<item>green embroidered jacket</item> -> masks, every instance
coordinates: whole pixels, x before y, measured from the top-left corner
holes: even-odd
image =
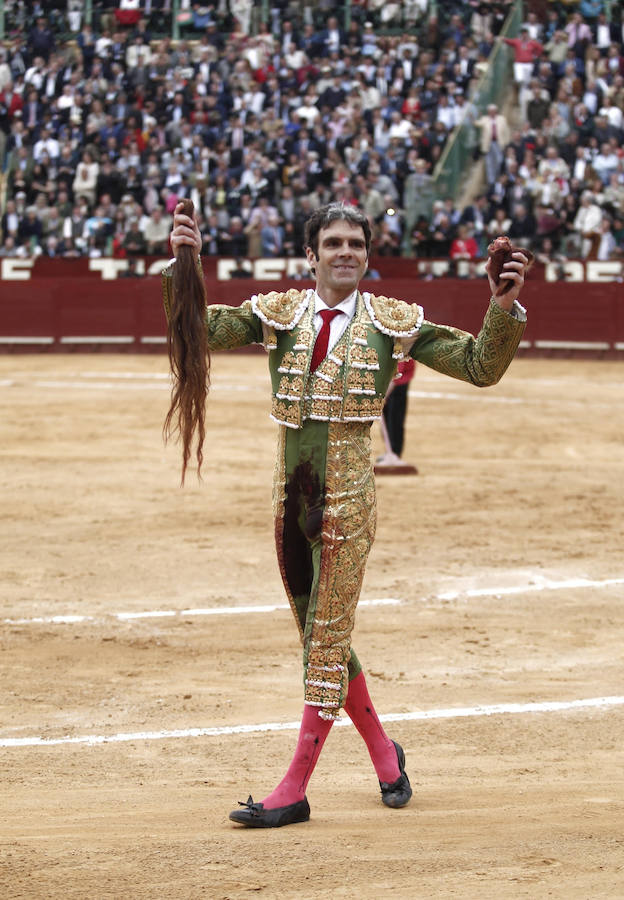
[[[372,421],[380,418],[388,386],[396,371],[397,360],[407,355],[437,371],[478,386],[489,386],[498,382],[514,357],[525,327],[525,321],[503,310],[492,299],[478,335],[425,320],[421,307],[390,298],[358,292],[355,315],[342,336],[313,374],[309,372],[314,342],[314,290],[293,290],[256,295],[238,307],[216,304],[206,308],[206,325],[208,345],[211,350],[233,349],[254,343],[262,343],[269,354],[273,398],[271,416],[279,423],[299,429],[307,419],[327,421]],[[168,318],[170,309],[171,266],[163,271],[163,301]],[[517,304],[521,316],[525,311]]]

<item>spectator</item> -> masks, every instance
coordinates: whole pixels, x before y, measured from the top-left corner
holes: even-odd
[[[609,179],[609,183],[604,192],[604,207],[611,216],[616,217],[624,215],[624,181],[618,173],[612,173]]]
[[[454,234],[454,229],[448,216],[443,212],[430,228],[429,250],[432,257],[448,257],[450,252],[450,248]]]
[[[519,246],[529,248],[533,242],[537,229],[537,224],[535,218],[525,204],[521,203],[517,205],[508,233],[513,242]]]
[[[16,239],[12,234],[8,234],[3,237],[2,245],[0,247],[0,257],[6,258],[7,257],[14,257],[17,255],[16,251],[17,247],[16,243]]]
[[[469,226],[472,232],[472,236],[477,243],[478,251],[478,256],[485,256],[488,241],[487,236],[487,222],[488,204],[487,197],[482,194],[477,197],[473,203],[466,206],[462,212],[458,224]]]
[[[32,57],[41,57],[46,63],[49,59],[50,55],[53,51],[55,46],[55,39],[52,31],[48,26],[47,20],[43,15],[36,19],[35,25],[31,31],[28,38],[28,48]]]
[[[615,257],[617,247],[617,243],[612,231],[612,222],[605,216],[601,222],[600,231],[600,237],[596,253],[597,260],[607,261]]]
[[[244,265],[242,258],[238,257],[235,260],[235,266],[230,270],[229,274],[231,278],[241,279],[242,278],[250,278],[253,276],[253,272],[248,266]]]
[[[127,262],[127,268],[120,272],[120,277],[125,278],[133,278],[142,277],[141,272],[138,271],[137,260],[135,256],[129,256]]]
[[[28,243],[33,251],[37,245],[40,245],[43,232],[42,224],[37,216],[35,208],[31,206],[27,209],[25,218],[22,219],[18,228],[18,241],[23,244]]]
[[[142,232],[139,226],[139,220],[136,218],[132,218],[127,232],[123,241],[123,247],[128,257],[135,256],[140,256],[146,254],[146,242]]]
[[[53,136],[50,127],[42,126],[39,140],[35,142],[33,149],[33,158],[36,163],[41,163],[44,154],[55,163],[59,159],[60,153],[60,145],[58,140]]]
[[[605,186],[608,184],[612,175],[617,175],[620,164],[620,160],[615,148],[608,142],[601,144],[600,151],[592,158],[592,168]]]
[[[6,134],[17,115],[21,116],[23,105],[23,100],[20,92],[15,90],[14,81],[8,80],[0,94],[0,126]]]
[[[156,206],[153,210],[143,229],[144,238],[146,243],[146,252],[150,255],[155,255],[166,256],[169,251],[169,233],[171,229],[172,221],[171,217],[167,214],[163,215],[162,207]]]
[[[98,206],[93,214],[86,219],[83,232],[83,238],[87,245],[98,250],[102,253],[106,250],[107,244],[107,240],[112,236],[113,228],[113,221],[110,217],[106,215],[102,207]]]
[[[603,215],[600,207],[596,204],[594,194],[586,189],[581,196],[581,202],[574,221],[574,229],[579,237],[580,252],[583,259],[596,259],[602,235],[602,223]]]
[[[508,235],[511,225],[511,219],[507,214],[504,208],[500,207],[495,210],[494,217],[488,222],[487,229],[488,242],[493,241],[496,237]]]
[[[268,214],[266,225],[261,228],[261,244],[262,256],[267,257],[278,257],[283,255],[284,230],[280,224],[279,215],[275,210]]]
[[[476,259],[479,253],[479,249],[477,243],[472,234],[471,228],[466,224],[459,224],[457,231],[457,235],[451,244],[450,251],[450,258],[454,261],[466,259],[471,260]]]
[[[81,160],[77,167],[75,176],[72,185],[73,196],[84,197],[91,206],[95,203],[97,180],[99,169],[99,165],[94,159],[90,151],[84,150]]]
[[[15,239],[18,234],[20,220],[16,208],[16,202],[11,199],[6,202],[5,210],[1,218],[0,224],[2,236],[3,243],[9,235]]]
[[[573,12],[568,23],[564,29],[568,39],[568,46],[573,52],[576,57],[583,58],[592,39],[592,35],[590,27],[584,20],[580,12]]]
[[[502,164],[504,152],[510,140],[509,126],[506,119],[499,111],[495,104],[490,104],[487,109],[487,115],[479,118],[475,124],[481,129],[480,149],[485,158],[485,166],[487,185],[492,186],[496,180]]]
[[[526,87],[529,83],[533,73],[535,62],[541,55],[543,51],[542,44],[537,40],[531,38],[528,27],[524,25],[521,29],[519,38],[503,38],[504,42],[513,48],[514,54],[514,79],[519,89]]]

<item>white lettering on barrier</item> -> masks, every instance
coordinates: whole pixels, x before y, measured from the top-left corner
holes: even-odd
[[[231,271],[236,268],[236,261],[232,259],[219,259],[217,262],[217,278],[219,281],[226,280],[230,280],[231,276]]]
[[[286,261],[283,259],[263,258],[265,259],[259,259],[254,262],[254,277],[258,280],[279,280],[283,275]]]
[[[289,276],[301,274],[301,270],[307,269],[307,264],[303,258],[264,258],[255,260],[243,259],[239,261],[247,268],[251,265],[252,276],[256,280],[277,280],[285,275]],[[217,281],[230,280],[232,271],[238,266],[235,259],[218,259],[217,264]]]
[[[622,272],[622,266],[619,261],[611,260],[609,261],[589,261],[586,265],[586,280],[590,282],[609,282],[616,281],[621,278]]]
[[[127,262],[125,259],[103,258],[89,259],[89,271],[100,271],[102,280],[115,280],[118,276],[120,272],[127,269]]]
[[[556,281],[577,282],[581,282],[585,280],[585,274],[583,262],[570,260],[560,262],[551,262],[546,265],[545,280],[552,282]]]
[[[31,276],[31,270],[34,264],[34,259],[8,258],[4,258],[2,261],[1,274],[2,280],[30,280]]]
[[[587,282],[592,283],[621,281],[624,267],[621,261],[590,261],[586,263],[576,260],[566,260],[564,261],[556,261],[548,263],[545,268],[545,281],[550,282],[560,281],[571,282]]]

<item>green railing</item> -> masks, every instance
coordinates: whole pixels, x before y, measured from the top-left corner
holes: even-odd
[[[477,84],[474,93],[468,100],[469,110],[463,124],[455,129],[446,145],[433,173],[432,188],[432,200],[441,200],[458,197],[464,180],[471,170],[476,148],[479,144],[479,130],[475,123],[478,118],[485,113],[488,105],[493,104],[500,106],[512,79],[512,71],[511,67],[512,55],[511,49],[501,41],[496,43],[488,60],[488,67]],[[514,37],[518,32],[523,19],[523,5],[521,0],[517,0],[505,23],[501,32],[501,37]]]

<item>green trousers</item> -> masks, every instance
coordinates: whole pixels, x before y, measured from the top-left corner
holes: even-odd
[[[362,668],[351,646],[351,636],[367,558],[374,538],[376,519],[375,487],[370,444],[370,422],[338,423],[308,420],[300,430],[280,426],[274,484],[275,537],[281,574],[303,644],[305,702],[319,707],[323,718],[335,718],[345,702],[349,679],[354,678]]]

